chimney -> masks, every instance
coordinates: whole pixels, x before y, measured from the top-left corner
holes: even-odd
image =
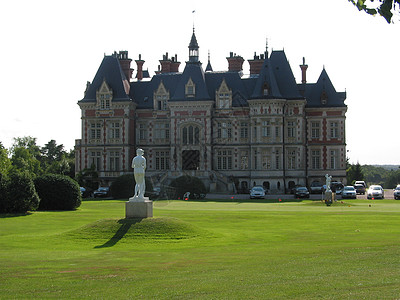
[[[123,73],[124,71],[125,77],[129,82],[132,77],[133,69],[130,68],[131,63],[132,59],[128,58],[128,51],[119,51],[118,57]]]
[[[137,65],[137,73],[136,77],[138,81],[139,81],[143,79],[143,65],[145,61],[141,59],[141,54],[139,54],[139,59],[135,61]]]
[[[163,54],[163,59],[159,61],[161,65],[161,73],[167,73],[171,72],[171,60],[168,59],[168,51],[164,56]]]
[[[230,71],[234,71],[239,72],[243,70],[243,65],[244,59],[240,56],[237,55],[232,52],[230,52],[230,56],[228,58],[227,56],[228,64],[228,70]]]
[[[261,70],[262,66],[264,62],[264,54],[262,54],[259,56],[256,55],[256,53],[254,53],[254,57],[252,60],[248,60],[250,67],[250,75],[259,74]]]
[[[302,84],[306,84],[307,80],[306,82],[306,71],[308,67],[309,66],[305,64],[305,57],[303,57],[303,64],[301,65],[300,66],[302,73]]]
[[[175,54],[175,57],[172,57],[171,60],[170,72],[179,72],[180,61],[179,63],[177,59],[177,54]]]

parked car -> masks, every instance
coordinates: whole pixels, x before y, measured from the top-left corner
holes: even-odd
[[[251,189],[250,194],[250,199],[259,198],[265,198],[265,191],[263,187],[259,186],[255,186]]]
[[[362,194],[364,195],[366,190],[365,189],[364,185],[360,184],[355,184],[354,187],[356,191],[357,194]]]
[[[355,186],[345,186],[342,191],[342,198],[351,198],[356,199],[356,194],[357,196],[356,189],[353,187]]]
[[[100,187],[96,190],[95,190],[93,194],[95,198],[100,197],[105,197],[109,196],[109,187]]]
[[[341,182],[333,181],[335,182],[331,182],[330,189],[331,187],[332,192],[334,192],[339,195],[341,194],[344,187],[344,186]]]
[[[400,185],[396,185],[398,186],[394,189],[394,199],[396,200],[400,199]]]
[[[296,198],[307,198],[311,195],[310,194],[308,190],[307,187],[297,187],[295,191],[294,196]]]
[[[365,181],[355,181],[354,185],[355,184],[356,185],[360,184],[364,186],[365,189],[367,187]]]
[[[384,193],[383,188],[379,185],[374,185],[370,186],[367,192],[367,199],[378,199],[376,198],[384,199]]]
[[[322,193],[324,190],[323,184],[321,182],[317,181],[313,181],[310,186],[310,192],[313,193]]]

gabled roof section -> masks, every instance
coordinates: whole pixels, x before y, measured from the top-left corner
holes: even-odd
[[[305,94],[307,101],[307,107],[336,107],[345,106],[344,101],[346,98],[346,92],[336,92],[336,91],[325,69],[323,69],[320,76],[318,80],[315,84],[305,84]],[[302,84],[298,86],[303,86]]]
[[[201,63],[195,63],[187,62],[184,71],[179,79],[174,92],[171,97],[171,101],[191,101],[206,100],[210,100],[210,97],[207,88],[205,80],[205,74],[202,68]],[[194,97],[186,97],[186,86],[190,80],[195,84],[195,93]],[[170,89],[171,93],[174,91]]]
[[[291,68],[284,51],[273,51],[270,57],[271,67],[272,65],[273,72],[275,76],[279,90],[282,96],[287,99],[304,99],[299,92],[296,81]]]
[[[266,58],[261,69],[259,76],[256,82],[254,90],[250,98],[263,98],[267,99],[272,98],[282,98],[282,96],[277,83],[270,60],[266,54]],[[268,93],[266,96],[263,90],[268,89]]]
[[[105,81],[110,88],[113,92],[113,101],[129,101],[131,100],[127,93],[129,93],[129,83],[124,74],[122,70],[118,58],[114,55],[110,56],[105,56],[92,82],[88,88],[84,97],[80,102],[96,102],[96,91],[98,91],[103,83]]]

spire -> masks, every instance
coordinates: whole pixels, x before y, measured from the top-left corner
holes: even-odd
[[[265,57],[268,58],[268,36],[266,39],[266,46]]]
[[[189,62],[199,62],[199,48],[196,37],[195,33],[195,29],[193,26],[193,32],[189,46],[188,45],[189,51]]]
[[[210,61],[210,49],[208,52],[208,63],[205,70],[207,73],[208,71],[211,72],[213,71]]]

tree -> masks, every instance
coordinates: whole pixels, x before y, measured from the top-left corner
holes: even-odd
[[[0,181],[2,176],[7,175],[11,167],[11,162],[8,156],[8,152],[6,148],[5,149],[1,142],[0,141]]]
[[[23,173],[27,172],[32,176],[37,176],[42,174],[43,172],[42,168],[41,168],[39,160],[33,155],[29,149],[21,147],[13,147],[13,154],[11,160],[11,173]]]
[[[379,14],[381,16],[389,23],[393,21],[392,17],[394,12],[400,12],[400,0],[375,0],[377,1],[371,0],[347,0],[357,7],[359,11],[363,10],[366,14],[375,15]]]
[[[354,165],[350,165],[350,166],[347,170],[347,180],[348,184],[353,184],[356,180],[360,181],[364,181],[364,175],[360,164],[357,162],[358,163]]]

